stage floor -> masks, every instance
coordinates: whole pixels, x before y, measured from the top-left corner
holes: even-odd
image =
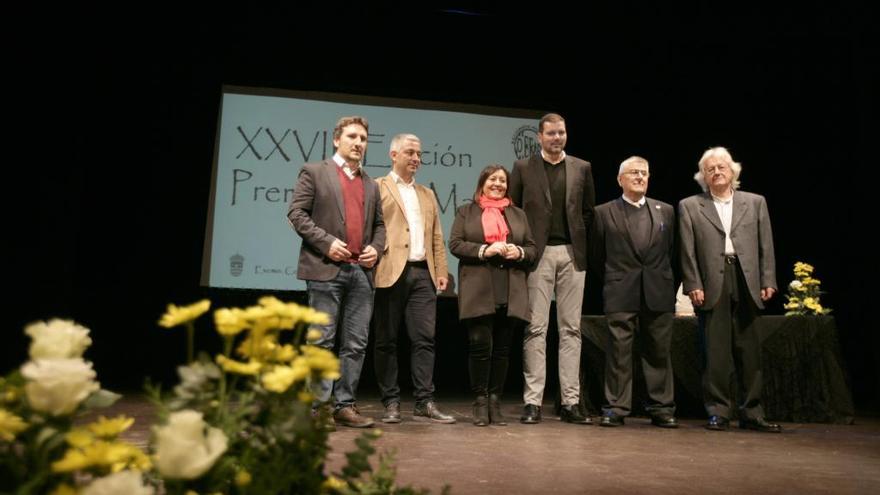
[[[511,421],[508,426],[474,427],[470,422],[470,401],[462,399],[439,401],[442,410],[459,419],[453,426],[411,420],[412,401],[402,403],[403,422],[395,425],[380,424],[381,406],[375,398],[362,401],[359,406],[363,414],[376,418],[383,433],[376,446],[381,450],[397,450],[398,483],[427,488],[437,494],[445,483],[451,485],[453,494],[566,493],[633,493],[668,494],[697,493],[878,493],[880,489],[880,418],[857,418],[854,425],[783,423],[783,434],[769,434],[733,429],[728,432],[705,431],[702,419],[684,419],[678,430],[666,430],[651,426],[647,418],[630,418],[622,428],[572,425],[560,422],[556,416],[546,416],[540,425],[519,424],[520,404],[510,402],[502,408]],[[128,397],[103,414],[125,413],[136,418],[135,425],[125,438],[144,446],[153,416],[152,407],[143,399]],[[344,452],[351,450],[360,430],[342,427],[329,438],[332,448],[327,467],[332,474],[344,465]]]

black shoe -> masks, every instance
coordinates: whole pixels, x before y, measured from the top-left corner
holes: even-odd
[[[616,427],[623,426],[625,422],[624,417],[609,411],[604,414],[600,422],[600,426],[607,427]]]
[[[592,418],[582,415],[577,405],[562,405],[560,411],[560,420],[567,423],[587,425],[592,425],[593,423]]]
[[[670,414],[658,414],[651,417],[651,424],[658,427],[665,428],[678,428],[679,424],[674,416]]]
[[[718,431],[725,431],[729,429],[729,419],[719,416],[714,415],[710,416],[705,428],[709,430]]]
[[[537,405],[530,404],[526,404],[523,409],[523,413],[519,421],[524,424],[536,424],[541,422],[541,407]]]
[[[420,405],[416,405],[413,412],[414,419],[426,418],[433,422],[447,424],[452,424],[456,422],[455,418],[453,416],[442,413],[437,407],[435,401],[429,401]]]
[[[506,418],[502,415],[500,405],[500,397],[496,394],[490,394],[488,399],[489,411],[489,417],[491,423],[499,426],[506,426],[507,424]]]
[[[749,429],[762,432],[773,433],[781,433],[782,427],[777,424],[767,422],[763,417],[752,419],[743,419],[739,421],[739,427],[742,429]]]
[[[473,403],[473,424],[476,426],[486,426],[490,423],[487,396],[478,396]]]
[[[400,406],[398,402],[392,402],[385,406],[384,414],[381,418],[381,422],[386,423],[401,423]]]

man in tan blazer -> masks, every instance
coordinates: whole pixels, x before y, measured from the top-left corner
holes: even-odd
[[[441,412],[434,402],[433,374],[435,355],[435,325],[437,292],[445,290],[448,282],[446,254],[436,198],[433,192],[426,187],[415,183],[415,175],[421,163],[421,143],[417,136],[410,134],[399,134],[392,139],[390,147],[392,170],[387,176],[377,179],[386,231],[386,241],[381,263],[377,267],[375,282],[377,290],[375,300],[375,369],[385,411],[381,420],[386,423],[400,423],[400,390],[398,382],[397,337],[403,323],[411,343],[411,366],[415,400],[414,419],[425,419],[440,423],[455,423],[454,418]]]

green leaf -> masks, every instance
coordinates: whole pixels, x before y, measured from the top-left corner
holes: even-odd
[[[84,403],[84,407],[87,409],[104,408],[112,405],[122,398],[122,395],[104,389],[100,389],[89,396]]]

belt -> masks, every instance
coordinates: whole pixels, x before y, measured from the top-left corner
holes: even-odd
[[[426,260],[423,260],[419,261],[407,261],[406,264],[407,267],[417,267],[427,269],[428,265]]]
[[[736,255],[723,255],[725,264],[731,265],[736,264],[738,263],[738,259]]]

